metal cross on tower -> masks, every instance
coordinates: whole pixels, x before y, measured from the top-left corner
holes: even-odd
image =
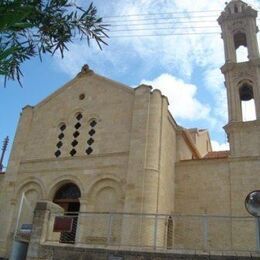
[[[4,171],[3,170],[3,161],[5,153],[7,149],[7,146],[9,141],[9,137],[8,136],[4,139],[2,149],[2,152],[0,160],[0,172]]]

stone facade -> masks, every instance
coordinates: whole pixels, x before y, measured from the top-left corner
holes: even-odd
[[[134,89],[96,74],[85,65],[80,73],[71,81],[34,107],[26,106],[21,114],[7,170],[5,176],[0,175],[0,224],[0,257],[6,257],[10,254],[13,239],[17,239],[16,231],[20,229],[22,224],[29,224],[38,217],[34,224],[29,249],[29,253],[44,243],[44,239],[39,239],[45,231],[45,238],[50,235],[47,227],[43,228],[46,223],[33,211],[37,201],[58,201],[57,192],[69,183],[76,185],[81,193],[77,199],[80,212],[109,212],[143,214],[188,215],[238,217],[248,216],[244,206],[245,197],[250,192],[260,188],[260,61],[256,36],[257,29],[255,21],[257,12],[239,0],[232,0],[225,8],[218,20],[222,28],[226,59],[223,69],[228,96],[229,121],[225,129],[229,138],[231,151],[221,156],[217,152],[213,158],[209,135],[206,130],[185,129],[177,124],[168,110],[168,100],[160,91],[146,85],[141,85]],[[215,250],[218,245],[227,249],[242,250],[252,250],[254,242],[251,238],[256,227],[231,221],[222,225],[214,224],[208,234],[215,233],[209,239],[209,247]],[[143,241],[151,239],[152,223],[128,218],[118,221],[116,230],[118,239],[129,243],[135,239],[140,226],[146,227],[141,235]],[[183,244],[183,249],[189,249],[189,237],[178,235],[184,232],[189,233],[190,237],[198,235],[196,229],[190,230],[189,225],[176,221],[170,246],[174,248],[175,243]],[[256,107],[256,120],[248,122],[242,122],[241,100],[254,98]],[[240,44],[248,46],[249,62],[236,63],[235,50]],[[79,218],[76,242],[88,241],[87,222]],[[59,204],[66,212],[70,203],[59,200]],[[51,205],[49,211],[59,212],[64,210]],[[28,254],[28,259],[41,259]],[[158,223],[159,227],[165,228],[165,223]]]

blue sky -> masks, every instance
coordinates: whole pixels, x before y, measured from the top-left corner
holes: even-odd
[[[112,0],[108,1],[98,0],[93,3],[97,8],[100,16],[105,17],[104,21],[111,24],[109,35],[108,45],[101,52],[93,41],[89,48],[86,41],[75,41],[69,47],[69,52],[65,53],[65,58],[44,56],[42,64],[37,57],[25,63],[22,68],[24,75],[22,80],[23,88],[16,82],[7,81],[7,87],[3,88],[3,78],[0,78],[0,95],[1,99],[0,106],[0,142],[8,135],[12,144],[21,109],[26,105],[35,105],[75,76],[84,64],[88,64],[96,73],[134,87],[142,83],[146,83],[160,89],[168,98],[170,102],[169,108],[177,122],[181,125],[188,128],[192,127],[205,128],[209,129],[211,138],[215,149],[227,149],[226,136],[222,128],[227,123],[226,91],[223,83],[224,79],[219,69],[224,63],[223,43],[220,34],[220,30],[216,20],[225,6],[225,0],[198,0],[195,6],[193,0]],[[260,11],[260,1],[256,0],[245,1],[256,9]],[[88,6],[88,1],[76,1],[83,6]],[[11,144],[4,163],[6,166]],[[202,33],[215,33],[213,34],[185,34],[188,33]],[[171,34],[175,35],[162,36],[159,34]],[[144,37],[143,35],[154,35]]]

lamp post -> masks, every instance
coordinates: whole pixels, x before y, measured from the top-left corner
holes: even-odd
[[[256,234],[257,250],[260,250],[260,190],[257,190],[250,192],[247,196],[245,200],[245,205],[247,212],[256,218],[257,227]]]

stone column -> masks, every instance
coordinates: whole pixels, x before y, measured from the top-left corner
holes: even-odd
[[[85,237],[86,235],[84,231],[87,229],[88,218],[88,214],[86,214],[87,211],[87,207],[88,201],[84,199],[79,199],[80,201],[80,211],[78,217],[78,221],[76,235],[76,244],[80,244],[85,243]]]
[[[257,31],[255,19],[253,18],[248,21],[248,33],[247,37],[248,37],[247,41],[248,45],[248,51],[249,59],[251,60],[259,58],[259,52],[257,38]]]
[[[257,120],[260,120],[260,69],[258,65],[256,68],[256,85],[254,89],[254,96],[256,112],[256,116]],[[257,62],[260,63],[260,61]]]
[[[227,63],[237,62],[236,61],[236,53],[233,36],[228,27],[229,25],[230,24],[226,24],[222,26],[222,37],[224,41],[225,55],[225,59]]]
[[[33,222],[33,227],[27,254],[27,260],[46,259],[52,259],[50,254],[51,253],[43,249],[42,245],[46,240],[46,238],[48,234],[48,227],[49,221],[48,221],[51,213],[62,213],[63,209],[59,206],[58,205],[48,201],[42,201],[37,203],[34,213]]]
[[[124,208],[124,212],[131,212],[140,213],[142,210],[142,200],[143,182],[144,174],[145,158],[146,148],[147,134],[149,115],[150,94],[151,88],[150,86],[142,85],[135,89],[135,96],[133,113],[132,120],[131,139],[130,143],[129,158],[127,175],[126,196]]]
[[[146,151],[147,133],[149,117],[149,109],[152,86],[141,85],[135,89],[135,94],[133,110],[131,135],[129,153],[128,169],[126,179],[127,182],[124,208],[124,212],[129,213],[142,213],[143,199],[143,192],[144,188],[143,185],[145,170],[145,159]],[[141,224],[142,222],[141,215],[124,215],[123,217],[121,238],[124,245],[139,245],[141,237]]]
[[[161,143],[162,111],[162,98],[160,90],[154,90],[151,95],[150,101],[149,112],[149,116],[147,134],[146,148],[145,163],[145,169],[143,181],[142,200],[142,213],[148,213],[157,214],[158,212],[159,181],[160,175],[160,147]],[[156,225],[157,225],[155,216],[149,217],[145,215],[142,219],[141,229],[142,237],[142,244],[145,246],[154,246],[154,238]]]

